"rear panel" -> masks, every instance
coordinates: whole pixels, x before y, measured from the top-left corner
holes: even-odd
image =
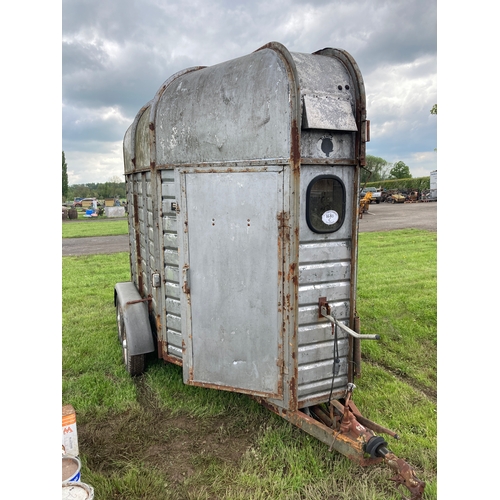
[[[342,396],[353,372],[353,341],[339,328],[336,343],[332,324],[319,314],[319,298],[325,298],[331,309],[331,315],[351,328],[354,327],[356,284],[357,234],[357,192],[360,155],[364,155],[364,145],[360,140],[362,109],[364,99],[358,76],[349,55],[341,51],[326,49],[315,55],[292,53],[300,80],[302,101],[301,143],[300,218],[298,317],[298,399],[300,408]],[[334,356],[340,360],[340,370],[333,376]]]
[[[308,406],[314,402],[323,401],[329,397],[330,392],[344,391],[348,378],[348,364],[351,357],[349,340],[344,332],[338,328],[338,351],[340,359],[340,370],[332,385],[332,371],[335,345],[331,322],[319,317],[318,299],[325,296],[335,317],[346,325],[350,325],[352,282],[351,277],[353,252],[351,231],[353,213],[351,204],[345,202],[341,216],[344,220],[337,231],[330,233],[315,233],[309,226],[307,219],[307,198],[314,195],[307,190],[315,180],[332,177],[345,186],[345,200],[352,200],[354,168],[350,167],[328,167],[313,165],[303,165],[301,169],[301,207],[299,261],[298,375],[298,392],[299,406]]]

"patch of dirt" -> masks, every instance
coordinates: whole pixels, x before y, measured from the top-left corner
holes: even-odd
[[[78,423],[79,448],[85,451],[88,468],[105,475],[110,475],[130,463],[143,463],[160,471],[165,475],[165,480],[173,487],[180,485],[190,476],[198,472],[203,472],[205,464],[214,462],[237,466],[249,448],[253,446],[260,427],[267,421],[268,416],[259,416],[251,421],[250,427],[244,427],[229,414],[214,418],[207,417],[197,418],[191,416],[173,415],[169,410],[161,409],[155,404],[154,398],[139,376],[136,381],[140,390],[140,410],[126,412],[104,419],[99,419]]]

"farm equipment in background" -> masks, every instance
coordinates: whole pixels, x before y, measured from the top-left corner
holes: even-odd
[[[386,198],[386,202],[393,203],[404,203],[406,200],[406,196],[400,193],[394,193],[392,194]]]
[[[367,212],[370,205],[370,202],[372,198],[372,192],[368,191],[360,201],[359,212],[359,218],[362,218],[363,213]]]
[[[420,194],[418,190],[414,190],[410,191],[406,198],[406,202],[409,203],[415,203],[419,201],[420,199]]]

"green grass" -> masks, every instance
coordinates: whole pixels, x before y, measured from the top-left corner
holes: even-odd
[[[128,234],[128,221],[123,219],[118,220],[100,219],[85,219],[81,221],[64,222],[62,225],[62,238],[68,238],[91,237],[98,236],[111,236]]]
[[[363,342],[362,350],[370,360],[388,368],[394,373],[404,378],[408,378],[415,385],[423,390],[435,391],[437,382],[437,360],[436,356],[437,342],[437,274],[436,233],[414,230],[403,230],[381,233],[361,233],[359,237],[358,310],[361,320],[361,328],[364,333],[380,334],[381,342]]]
[[[326,446],[243,395],[188,386],[182,384],[182,368],[150,358],[145,376],[132,380],[123,367],[117,336],[112,288],[116,282],[129,280],[129,253],[106,255],[63,258],[62,402],[76,407],[83,481],[93,485],[99,500],[119,498],[136,499],[318,499],[397,500],[401,498],[388,480],[393,474],[386,466],[361,468],[337,453],[330,453]],[[436,359],[436,233],[410,230],[360,234],[359,257],[358,309],[363,333],[380,333],[381,341],[363,341],[362,376],[356,381],[354,400],[365,416],[397,432],[401,440],[388,439],[390,447],[398,456],[407,460],[427,483],[425,500],[437,498]],[[106,222],[91,226],[105,226],[116,223]]]

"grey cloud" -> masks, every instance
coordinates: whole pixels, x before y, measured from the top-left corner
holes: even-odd
[[[368,110],[374,132],[369,148],[376,148],[384,158],[384,151],[402,150],[408,146],[425,150],[435,147],[435,126],[427,125],[428,101],[435,93],[434,84],[436,69],[436,0],[279,0],[273,1],[207,0],[63,0],[62,94],[63,100],[63,148],[84,151],[109,142],[121,141],[125,131],[139,109],[152,98],[165,80],[178,71],[197,65],[211,65],[248,54],[271,40],[281,42],[291,51],[312,52],[327,47],[341,48],[350,52],[358,64],[364,77],[371,106]],[[389,137],[376,135],[385,122],[398,123]],[[103,109],[116,109],[117,115],[107,119],[102,118]],[[397,93],[397,89],[408,89],[407,94]],[[433,77],[427,86],[425,80],[429,75]]]
[[[95,44],[76,40],[71,42],[63,41],[62,48],[62,66],[63,74],[68,75],[84,71],[95,71],[104,70],[109,62],[109,56],[103,48],[102,42]]]

